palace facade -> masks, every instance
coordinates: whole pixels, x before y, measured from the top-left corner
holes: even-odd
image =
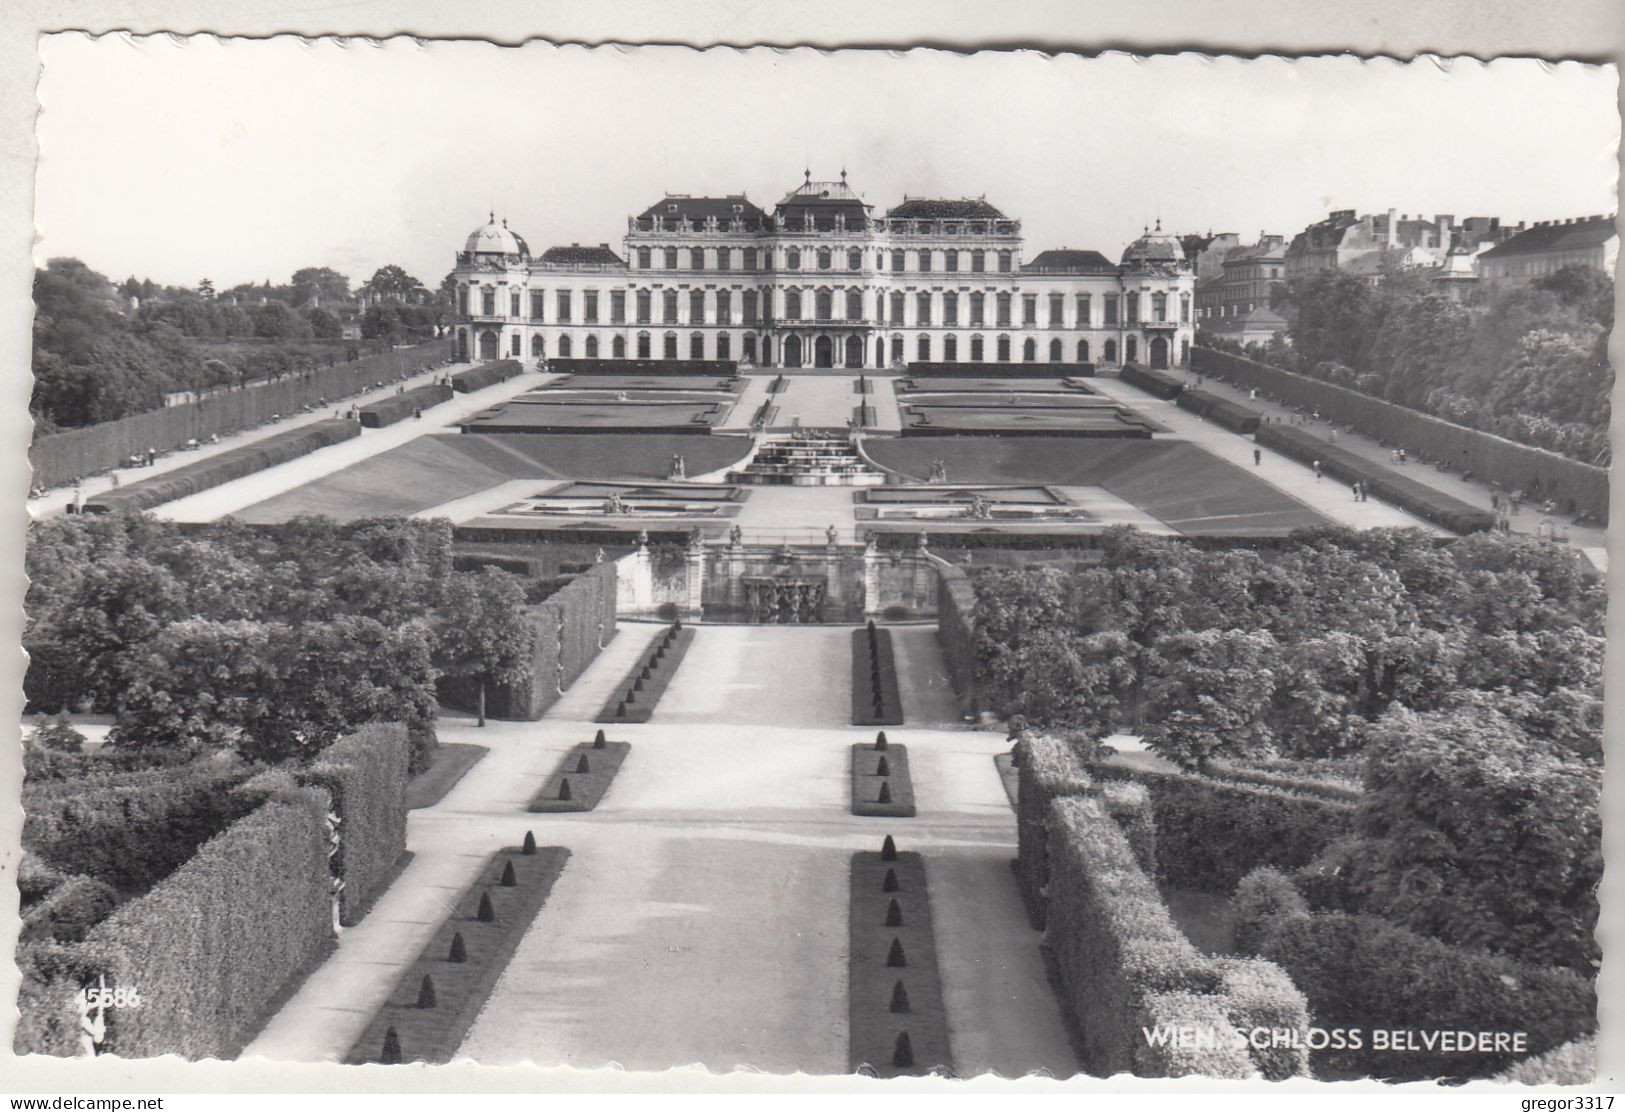
[[[524,239],[494,218],[468,236],[454,273],[461,311],[454,327],[458,355],[466,359],[528,358],[703,359],[773,367],[901,368],[911,362],[1144,363],[1158,367],[1187,364],[1194,330],[1194,271],[1178,239],[1155,228],[1131,244],[1117,264],[1091,250],[1051,249],[1027,259],[1020,224],[983,199],[908,198],[880,216],[849,187],[844,170],[838,182],[803,181],[768,213],[744,196],[668,196],[629,220],[621,254],[607,244],[554,246],[535,257]]]

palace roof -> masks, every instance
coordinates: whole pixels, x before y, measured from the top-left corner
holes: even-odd
[[[1118,267],[1098,251],[1073,249],[1050,249],[1041,252],[1022,266],[1023,271],[1059,273],[1099,274],[1117,273]]]
[[[567,246],[554,246],[547,249],[541,257],[541,263],[568,266],[590,265],[601,266],[626,266],[625,262],[606,244],[591,246],[574,244]]]
[[[1539,223],[1486,251],[1481,257],[1490,258],[1549,251],[1572,250],[1601,246],[1617,235],[1614,216],[1590,216],[1561,222],[1557,221]]]
[[[982,198],[947,199],[915,198],[905,197],[904,202],[888,211],[888,218],[915,219],[1007,219],[1002,212]]]
[[[684,195],[668,195],[639,214],[638,220],[650,220],[659,215],[668,224],[680,222],[685,219],[697,224],[703,224],[713,216],[722,224],[735,218],[749,222],[765,220],[766,213],[743,194],[719,197],[696,197]]]

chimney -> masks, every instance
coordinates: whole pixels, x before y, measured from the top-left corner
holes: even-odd
[[[1396,218],[1397,210],[1390,207],[1387,216],[1387,226],[1386,245],[1389,249],[1393,248],[1396,242],[1397,224]]]

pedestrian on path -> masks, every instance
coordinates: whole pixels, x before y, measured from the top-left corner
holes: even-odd
[[[1252,451],[1255,467],[1262,465],[1261,464],[1261,450],[1255,446]]]
[[[1361,483],[1356,479],[1351,485],[1353,500],[1357,502],[1361,501]]]
[[[1317,459],[1312,462],[1312,467],[1316,480],[1319,481],[1322,476],[1322,470],[1320,461]]]

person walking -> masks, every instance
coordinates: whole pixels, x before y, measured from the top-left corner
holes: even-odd
[[[1322,476],[1322,471],[1321,462],[1317,459],[1312,461],[1312,468],[1316,480],[1319,481]]]
[[[1351,485],[1353,500],[1357,502],[1361,501],[1361,483],[1356,479]]]
[[[1252,451],[1253,458],[1255,466],[1256,467],[1261,465],[1261,450],[1255,446]]]

